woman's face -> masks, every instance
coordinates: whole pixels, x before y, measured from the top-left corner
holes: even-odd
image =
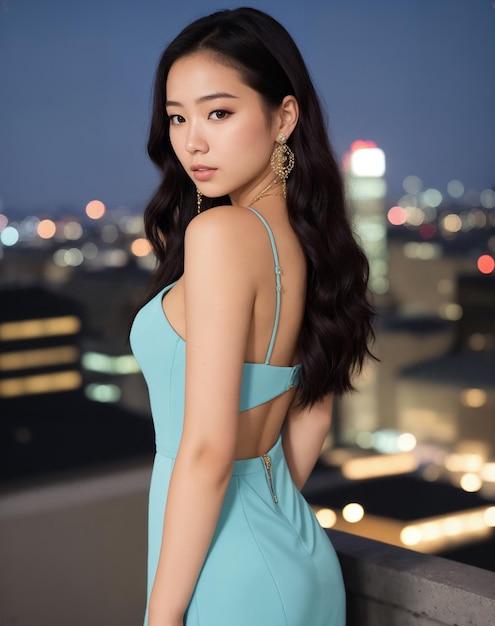
[[[280,117],[277,112],[267,113],[259,94],[242,82],[237,71],[224,65],[209,53],[197,53],[177,60],[170,69],[166,85],[167,103],[166,109],[170,120],[170,140],[175,153],[185,170],[199,190],[208,197],[230,196],[233,203],[246,207],[252,198],[274,178],[270,165],[270,159],[280,127]]]

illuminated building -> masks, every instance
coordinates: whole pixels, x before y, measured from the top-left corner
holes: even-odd
[[[493,419],[495,406],[495,277],[480,275],[463,275],[458,278],[457,303],[460,313],[455,325],[456,333],[452,348],[436,357],[421,361],[402,370],[397,382],[398,427],[407,429],[420,438],[452,445],[462,441],[467,441],[481,445],[486,451],[486,456],[495,458],[495,423]]]
[[[152,426],[150,419],[142,419],[140,415],[108,401],[108,386],[93,383],[92,394],[85,393],[87,385],[81,367],[81,349],[85,326],[81,305],[70,298],[36,287],[0,290],[0,431],[0,482],[70,470],[151,454],[153,450]],[[117,370],[129,368],[127,361],[119,360]]]
[[[366,141],[354,141],[344,160],[344,168],[348,199],[352,213],[352,219],[354,230],[363,247],[370,264],[370,288],[377,298],[377,303],[381,303],[389,288],[388,277],[385,202],[387,187],[384,177],[386,167],[385,162],[385,154],[374,142]]]
[[[80,369],[80,340],[82,327],[80,309],[73,301],[59,295],[51,294],[40,288],[6,289],[2,291],[2,305],[0,309],[0,400],[4,402],[25,396],[49,393],[75,392],[80,391],[82,384]]]

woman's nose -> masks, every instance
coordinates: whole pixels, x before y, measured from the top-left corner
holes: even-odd
[[[201,129],[198,125],[193,125],[193,124],[189,127],[186,139],[186,150],[191,154],[198,152],[204,153],[208,152],[208,145]]]

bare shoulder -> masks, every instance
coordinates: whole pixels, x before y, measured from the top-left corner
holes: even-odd
[[[205,239],[214,235],[220,237],[230,236],[245,233],[244,229],[252,223],[253,219],[253,212],[244,207],[228,205],[222,205],[207,210],[194,217],[186,228],[186,237],[190,237]]]
[[[207,210],[193,218],[187,227],[185,237],[186,251],[193,249],[204,253],[221,247],[225,255],[231,253],[237,260],[241,260],[243,250],[246,254],[253,251],[253,235],[261,224],[259,219],[246,207],[230,206],[218,206]]]
[[[257,226],[252,219],[259,221],[250,210],[244,207],[232,206],[219,206],[207,210],[193,218],[187,227],[185,238],[185,268],[194,267],[196,272],[200,265],[203,272],[208,270],[225,273],[235,273],[237,277],[252,283],[254,278],[253,263],[253,234]]]

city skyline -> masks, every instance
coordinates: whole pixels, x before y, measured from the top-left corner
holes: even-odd
[[[98,198],[110,208],[123,204],[141,211],[158,180],[145,152],[153,72],[164,45],[190,20],[221,7],[212,2],[207,8],[197,0],[171,9],[163,2],[132,3],[128,0],[69,4],[56,0],[40,3],[9,0],[0,8],[0,71],[5,89],[0,108],[0,211],[36,213],[64,210],[83,211],[87,201]],[[356,0],[351,3],[309,2],[310,11],[302,13],[296,2],[271,1],[250,3],[271,13],[287,27],[300,47],[329,114],[330,135],[338,157],[342,158],[354,140],[374,140],[387,156],[386,178],[391,196],[400,196],[405,177],[418,175],[426,188],[435,187],[444,192],[452,179],[460,180],[467,191],[473,188],[479,191],[495,185],[495,158],[493,154],[495,87],[492,77],[495,54],[495,10],[488,0],[435,0],[419,3]]]

